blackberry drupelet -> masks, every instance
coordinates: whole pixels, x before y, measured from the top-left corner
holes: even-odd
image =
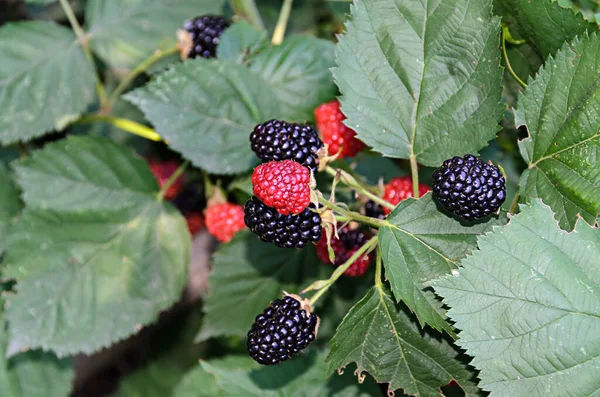
[[[263,162],[272,161],[292,160],[298,162],[314,171],[316,170],[318,164],[317,151],[324,146],[316,131],[310,126],[306,125],[302,126],[297,124],[278,120],[271,120],[256,126],[250,136],[251,148]]]
[[[463,220],[471,221],[483,218],[497,211],[505,200],[506,196],[505,180],[497,166],[484,162],[472,155],[468,154],[463,157],[454,157],[445,161],[439,169],[433,173],[433,193],[436,200],[448,211]]]
[[[188,54],[189,58],[203,57],[204,58],[212,58],[216,56],[216,48],[219,43],[221,34],[229,25],[228,21],[221,16],[209,15],[203,15],[190,20],[186,21],[183,28],[192,35],[193,45]]]
[[[172,201],[173,205],[178,208],[180,212],[184,215],[188,213],[201,212],[206,206],[206,201],[203,184],[197,182],[193,182],[185,185],[181,191]]]
[[[305,309],[300,301],[291,296],[285,296],[284,298],[274,300],[261,314],[257,316],[253,325],[247,336],[247,349],[249,354],[254,360],[263,365],[274,365],[287,360],[308,346],[316,337],[318,318],[315,314],[311,314],[309,309]]]
[[[262,241],[274,243],[279,247],[286,248],[304,248],[308,242],[318,242],[322,234],[321,219],[319,214],[310,210],[316,208],[312,203],[298,215],[283,215],[278,213],[276,209],[267,206],[254,196],[245,203],[245,214],[244,221],[253,233],[257,234]]]
[[[383,220],[385,217],[384,211],[382,206],[376,203],[372,200],[368,200],[370,201],[366,202],[364,207],[365,213],[366,216]]]

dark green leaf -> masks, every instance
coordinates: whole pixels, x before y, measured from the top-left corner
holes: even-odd
[[[146,116],[154,125],[163,138],[168,141],[171,148],[180,152],[198,166],[216,174],[232,174],[248,170],[258,163],[258,159],[250,149],[249,136],[255,125],[271,118],[276,118],[281,115],[279,102],[273,90],[257,75],[244,66],[231,61],[195,59],[176,66],[157,77],[155,81],[128,94],[126,98],[142,109]]]
[[[224,59],[233,60],[239,63],[245,62],[250,55],[255,51],[268,44],[269,42],[265,31],[258,30],[243,20],[234,24],[230,27],[221,35],[219,44],[217,48],[217,58]]]
[[[293,293],[299,288],[298,284],[310,276],[314,277],[318,271],[324,268],[316,258],[312,247],[299,250],[277,248],[274,244],[260,242],[257,237],[249,232],[240,232],[232,242],[221,245],[214,257],[214,273],[209,277],[210,294],[203,305],[206,315],[204,325],[198,337],[199,340],[221,335],[233,335],[246,336],[256,316],[266,308],[271,301],[282,296],[282,289]]]
[[[419,163],[430,166],[436,166],[449,157],[479,150],[495,137],[503,109],[500,103],[502,73],[499,62],[499,19],[491,15],[491,0],[446,0],[426,2],[396,2],[392,0],[366,0],[354,3],[346,34],[342,36],[336,50],[338,67],[334,71],[334,77],[342,93],[342,109],[348,118],[346,124],[358,132],[358,137],[375,150],[389,157],[404,158],[415,156]]]
[[[90,353],[137,332],[141,327],[154,321],[159,312],[167,308],[179,298],[186,281],[189,261],[190,239],[184,220],[172,206],[156,200],[156,182],[142,159],[104,139],[88,137],[72,137],[47,146],[17,167],[27,207],[8,240],[3,276],[17,281],[17,294],[8,298],[6,315],[10,323],[10,342],[8,351],[10,355],[28,347],[49,349],[61,356],[78,352]]]
[[[388,224],[379,230],[379,238],[386,276],[389,280],[394,295],[398,301],[402,300],[416,315],[422,325],[428,324],[439,330],[444,330],[453,335],[452,327],[445,321],[445,311],[431,290],[424,287],[428,281],[449,273],[458,267],[458,261],[476,247],[476,236],[492,230],[493,226],[506,224],[506,216],[495,216],[484,222],[473,224],[463,224],[438,209],[430,193],[417,200],[412,198],[402,201],[387,218]]]
[[[472,373],[457,358],[458,354],[449,343],[444,340],[426,334],[401,310],[397,308],[388,291],[380,287],[374,287],[348,313],[331,342],[332,349],[327,359],[330,372],[354,362],[357,364],[357,375],[362,376],[363,371],[369,372],[379,383],[389,383],[389,391],[403,389],[406,394],[424,397],[428,396],[439,397],[441,393],[440,389],[454,379],[468,395],[477,395],[477,388],[471,381]]]
[[[600,212],[600,169],[598,163],[600,149],[600,36],[594,33],[590,37],[586,34],[560,50],[555,59],[551,58],[520,97],[516,117],[517,124],[525,124],[530,136],[519,143],[521,154],[529,166],[520,178],[520,196],[529,202],[539,197],[552,208],[561,227],[571,231],[580,216],[592,224]]]
[[[337,375],[327,378],[327,370],[324,361],[325,355],[312,350],[291,360],[276,366],[260,367],[249,358],[239,359],[237,363],[224,363],[200,362],[203,370],[214,377],[218,388],[224,396],[267,397],[363,397],[377,395],[378,391],[371,381],[360,387],[352,376],[341,376]],[[207,394],[196,393],[177,395],[175,397],[203,397]],[[245,368],[238,368],[245,361]]]
[[[12,177],[3,165],[0,165],[0,254],[2,253],[5,241],[8,234],[8,229],[11,225],[14,219],[19,213],[21,205],[20,206],[19,192],[13,182]]]
[[[220,14],[225,1],[221,0],[88,0],[86,8],[86,25],[93,50],[107,63],[114,68],[132,68],[148,57],[158,48],[167,48],[176,43],[176,30],[182,28],[185,21],[204,14]]]
[[[51,354],[34,351],[22,353],[10,359],[6,358],[6,349],[9,342],[4,319],[0,308],[0,396],[5,397],[68,397],[71,390],[71,386],[74,376],[74,372],[71,365],[71,360],[67,359],[60,360]],[[0,304],[4,303],[0,299]]]
[[[555,1],[551,0],[494,0],[494,11],[502,17],[503,21],[510,29],[511,35],[516,39],[527,40],[526,44],[516,47],[530,65],[530,75],[533,75],[548,56],[553,55],[562,47],[565,41],[570,42],[576,37],[582,35],[585,31],[592,32],[598,29],[596,25],[584,20],[582,14],[576,14],[573,10],[562,7]],[[528,75],[519,74],[525,81]]]
[[[334,46],[332,42],[315,38],[310,36],[293,36],[285,39],[281,45],[273,46],[259,53],[251,58],[251,69],[261,75],[263,79],[272,89],[281,105],[283,118],[288,121],[303,122],[314,119],[313,111],[317,106],[334,98],[336,94],[336,90],[330,70],[334,63]]]
[[[86,58],[72,31],[55,23],[37,21],[8,24],[0,29],[0,110],[0,142],[6,144],[29,140],[41,136],[54,129],[61,129],[80,114],[95,98],[94,84],[95,80],[93,68]]]
[[[521,214],[513,217],[508,225],[478,239],[479,249],[464,260],[456,273],[432,282],[435,290],[451,308],[447,313],[461,331],[457,343],[475,358],[471,363],[480,370],[480,386],[494,395],[517,397],[542,396],[596,396],[600,387],[598,370],[600,363],[600,270],[598,266],[600,254],[600,230],[580,221],[571,234],[559,229],[551,210],[539,200],[534,200],[531,205],[521,207]]]

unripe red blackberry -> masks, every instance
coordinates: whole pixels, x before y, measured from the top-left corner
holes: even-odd
[[[463,157],[456,157],[446,160],[439,169],[433,173],[433,193],[436,201],[448,211],[463,220],[471,221],[483,218],[497,211],[505,200],[506,196],[505,180],[498,167],[486,163],[472,155],[468,154]]]
[[[315,340],[319,320],[317,316],[310,312],[310,307],[302,303],[297,299],[291,296],[285,296],[284,298],[274,300],[261,314],[257,316],[247,336],[247,349],[250,356],[259,363],[265,365],[272,365],[280,363],[289,359],[302,350]]]

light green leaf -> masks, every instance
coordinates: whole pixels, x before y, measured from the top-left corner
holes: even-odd
[[[140,107],[172,149],[177,150],[196,165],[212,173],[219,174],[231,174],[246,171],[258,163],[258,159],[250,149],[249,137],[255,125],[272,118],[278,118],[281,114],[276,94],[265,83],[260,77],[242,65],[229,61],[195,59],[176,66],[159,76],[151,83],[126,95],[126,99]]]
[[[520,196],[529,202],[539,197],[552,208],[561,227],[568,230],[572,230],[579,216],[593,224],[600,211],[600,168],[597,163],[600,158],[600,36],[584,34],[583,38],[577,39],[571,44],[566,44],[553,59],[551,58],[520,97],[516,117],[517,124],[526,124],[530,136],[519,143],[521,154],[530,167],[522,174],[520,185]]]
[[[153,191],[156,183],[144,162],[109,141],[90,137],[71,137],[64,140],[50,144],[17,167],[27,207],[9,238],[3,276],[17,281],[17,294],[8,298],[6,315],[10,323],[9,355],[29,347],[53,350],[60,356],[79,352],[90,353],[135,333],[143,326],[153,322],[158,314],[178,300],[186,281],[189,261],[190,239],[184,220],[171,205],[157,200]]]
[[[37,351],[32,351],[20,354],[10,359],[6,358],[6,349],[8,342],[8,336],[5,330],[6,325],[0,308],[0,396],[5,397],[68,397],[71,391],[71,385],[74,378],[74,372],[71,365],[71,360],[67,359],[60,360],[51,354]]]
[[[250,68],[262,76],[263,80],[271,87],[281,105],[284,119],[288,121],[303,122],[314,119],[313,111],[317,106],[334,98],[337,92],[329,69],[334,65],[334,46],[332,42],[309,36],[298,36],[287,37],[280,46],[272,46],[252,57]]]
[[[369,291],[366,296],[353,307],[344,319],[330,343],[332,348],[327,359],[330,373],[353,362],[357,363],[357,373],[368,372],[380,383],[389,383],[389,391],[402,389],[406,394],[423,397],[437,397],[441,395],[440,389],[454,379],[469,396],[478,394],[477,388],[470,380],[473,375],[464,364],[457,360],[458,354],[446,340],[426,334],[403,311],[398,309],[385,288],[376,286]]]
[[[107,63],[114,68],[133,68],[159,48],[167,48],[176,43],[176,29],[182,29],[185,21],[203,14],[221,14],[225,0],[88,0],[86,11],[86,26],[93,50]]]
[[[18,190],[13,182],[11,174],[6,169],[3,165],[0,165],[0,254],[2,253],[5,241],[8,234],[8,230],[14,219],[18,214],[21,207]]]
[[[474,357],[472,364],[480,370],[480,386],[494,395],[517,397],[554,396],[597,396],[600,389],[598,373],[600,360],[600,230],[579,221],[571,234],[559,229],[551,210],[537,199],[530,206],[521,205],[521,214],[513,217],[508,225],[478,239],[479,249],[464,261],[454,277],[450,276],[434,281],[434,290],[444,298],[444,303],[450,306],[449,315],[461,331],[458,344]]]
[[[234,24],[224,31],[220,38],[219,44],[217,47],[217,58],[225,60],[233,60],[239,63],[244,63],[252,53],[269,43],[266,32],[259,30],[243,20]]]
[[[237,363],[225,363],[201,362],[202,369],[215,378],[217,387],[224,396],[267,397],[362,397],[377,395],[379,391],[372,381],[359,386],[350,374],[343,376],[335,375],[328,378],[326,366],[324,362],[325,355],[312,350],[307,353],[276,366],[260,367],[249,358],[239,359]],[[202,397],[207,396],[197,389],[196,393],[178,394],[174,397]],[[244,362],[246,368],[239,368]],[[196,382],[197,386],[201,385]]]
[[[345,124],[357,131],[358,137],[375,150],[389,157],[404,158],[415,156],[419,163],[430,166],[437,166],[445,159],[468,152],[475,153],[495,137],[503,109],[500,104],[502,72],[500,66],[499,39],[499,19],[491,15],[491,0],[450,0],[397,2],[393,0],[366,0],[354,3],[346,34],[339,41],[336,52],[338,66],[332,73],[342,93],[342,109],[348,118]]]
[[[256,316],[266,308],[271,301],[282,296],[282,289],[293,293],[299,288],[298,284],[304,280],[307,286],[306,277],[315,277],[319,270],[325,269],[316,258],[313,249],[309,247],[301,250],[294,250],[279,248],[272,244],[260,242],[257,237],[246,230],[239,233],[230,243],[221,245],[214,257],[214,270],[209,279],[210,294],[204,303],[203,307],[206,314],[203,327],[197,339],[204,340],[214,336],[227,335],[246,336]]]
[[[86,58],[72,31],[55,23],[37,21],[8,24],[0,29],[0,110],[0,143],[9,144],[41,136],[54,129],[61,129],[95,100],[95,78],[92,66]]]
[[[506,216],[495,216],[484,222],[472,224],[464,224],[447,215],[438,209],[430,192],[418,200],[412,198],[402,201],[387,218],[388,224],[379,230],[380,247],[385,268],[385,275],[389,279],[391,288],[397,300],[402,300],[417,316],[421,325],[427,324],[438,330],[444,330],[453,335],[452,327],[447,323],[444,309],[426,283],[433,279],[449,273],[458,267],[458,261],[476,247],[476,236],[492,230],[493,226],[506,224]]]

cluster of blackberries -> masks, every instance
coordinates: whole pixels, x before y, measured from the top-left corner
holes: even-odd
[[[284,298],[273,301],[261,314],[257,316],[247,338],[247,349],[251,357],[260,364],[267,365],[273,365],[285,361],[308,346],[315,339],[319,320],[317,316],[302,306],[301,302],[292,296],[285,296]]]
[[[184,29],[191,34],[192,41],[193,43],[187,55],[191,58],[201,57],[206,58],[212,58],[216,56],[216,48],[220,41],[220,37],[224,31],[229,25],[228,21],[224,18],[220,16],[210,15],[203,15],[190,20],[186,21],[184,25]]]
[[[253,233],[257,234],[262,241],[271,242],[282,248],[304,248],[308,242],[318,242],[322,234],[321,220],[319,214],[313,211],[316,207],[312,204],[297,213],[288,213],[266,205],[258,197],[254,196],[245,203],[245,223]],[[251,148],[263,162],[282,161],[291,160],[313,170],[318,166],[317,152],[323,145],[315,131],[309,126],[303,126],[278,120],[271,120],[256,126],[250,136]],[[282,185],[267,189],[266,194],[283,197],[283,193],[294,188]],[[273,172],[283,172],[280,165],[273,164],[269,169]],[[265,175],[261,179],[276,180],[277,176]]]

